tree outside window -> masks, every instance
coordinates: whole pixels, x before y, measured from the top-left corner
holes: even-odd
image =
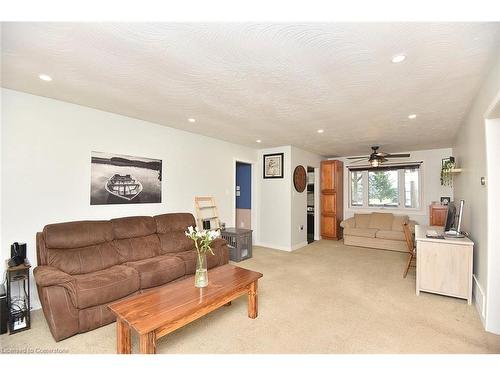
[[[370,171],[368,174],[369,196],[369,206],[381,206],[396,207],[399,205],[398,192],[398,170],[391,170],[389,171]]]

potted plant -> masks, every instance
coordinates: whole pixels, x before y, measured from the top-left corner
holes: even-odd
[[[440,178],[442,187],[443,186],[452,186],[453,180],[452,171],[455,167],[455,158],[450,156],[450,158],[446,159],[442,159],[442,165]]]
[[[195,278],[195,287],[204,287],[208,285],[208,281],[207,262],[206,255],[207,251],[214,255],[215,255],[212,250],[210,246],[214,240],[220,236],[220,230],[199,230],[198,227],[193,228],[191,225],[185,233],[186,236],[192,239],[195,245],[197,252],[197,260]]]

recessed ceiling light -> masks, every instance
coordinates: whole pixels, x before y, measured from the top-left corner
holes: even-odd
[[[415,114],[411,114],[407,117],[410,119],[414,119],[418,116]]]
[[[49,75],[45,74],[41,74],[39,75],[39,79],[40,79],[44,81],[52,81],[52,79]]]
[[[319,129],[318,128],[317,133],[321,133],[319,134],[324,133],[324,130],[323,129]]]
[[[256,140],[257,143],[261,143],[263,141],[259,139]]]
[[[192,118],[188,118],[188,121],[192,123],[196,122],[196,119]]]
[[[392,60],[390,60],[394,63],[399,63],[405,60],[406,58],[406,56],[402,54],[397,55],[393,56]]]

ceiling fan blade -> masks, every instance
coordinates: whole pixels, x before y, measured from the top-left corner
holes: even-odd
[[[367,156],[351,157],[346,158],[350,160],[361,159],[367,159],[369,158],[368,154]]]
[[[353,161],[349,164],[351,165],[358,164],[358,163],[367,162],[367,159],[361,159]]]
[[[388,154],[384,156],[386,157],[394,158],[405,157],[410,157],[410,156],[409,152],[408,154]]]

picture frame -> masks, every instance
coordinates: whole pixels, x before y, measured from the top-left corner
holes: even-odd
[[[451,199],[450,197],[440,197],[440,201],[441,205],[445,205],[446,206],[450,203]]]
[[[91,151],[90,205],[133,204],[158,203],[162,203],[162,160],[147,157],[126,155],[103,152]]]
[[[284,153],[276,153],[272,154],[263,154],[263,179],[270,179],[283,178],[283,172],[284,170],[283,165],[284,157]]]

